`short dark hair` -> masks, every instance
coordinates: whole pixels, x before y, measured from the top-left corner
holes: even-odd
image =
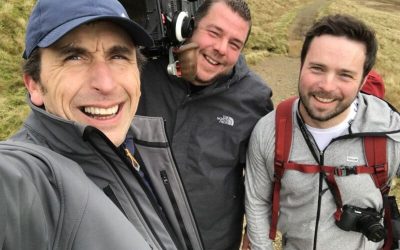
[[[196,28],[199,22],[208,14],[209,10],[213,5],[214,4],[220,2],[225,3],[233,12],[237,13],[241,17],[247,22],[249,23],[249,30],[246,38],[246,42],[248,38],[250,33],[252,24],[251,17],[251,13],[249,8],[247,4],[244,0],[205,0],[200,6],[197,10],[194,17],[195,19],[195,28]]]
[[[363,78],[367,75],[374,65],[375,64],[378,47],[377,41],[374,30],[363,22],[351,16],[343,14],[337,14],[335,15],[329,15],[324,17],[319,20],[310,28],[306,34],[301,53],[301,68],[303,65],[311,43],[314,37],[324,35],[343,36],[352,40],[360,42],[366,45],[366,58],[364,63],[363,72]]]
[[[40,83],[41,63],[41,48],[36,48],[31,54],[27,60],[26,59],[22,67],[23,73],[28,75],[32,77],[32,78],[35,82]],[[144,63],[145,65],[146,60],[145,56],[141,53],[139,49],[136,46],[136,57],[139,70],[140,71],[142,70]]]
[[[23,73],[28,75],[32,77],[32,79],[36,82],[40,82],[41,62],[41,49],[39,48],[35,48],[30,55],[25,61],[23,65]]]

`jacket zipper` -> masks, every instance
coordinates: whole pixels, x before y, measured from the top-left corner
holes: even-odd
[[[309,149],[319,166],[323,166],[324,162],[324,150],[321,152],[316,144],[316,143],[313,137],[309,135],[308,130],[306,130],[302,119],[300,115],[298,114],[296,118],[299,125],[299,127]],[[324,173],[320,172],[319,175],[318,201],[314,235],[313,246],[313,250],[316,250],[317,246],[318,231],[320,215],[321,209],[322,197],[321,197],[323,193],[322,189],[324,177]],[[319,154],[318,156],[316,152],[316,150]],[[330,145],[328,144],[326,148],[325,149]]]
[[[322,195],[323,194],[322,189],[324,177],[324,174],[320,172],[319,175],[319,180],[318,199],[318,204],[317,211],[315,228],[314,235],[313,250],[316,250],[317,248],[317,244],[318,232],[320,216],[321,211]],[[320,152],[320,166],[323,166],[324,158],[323,152]]]
[[[194,222],[194,226],[196,229],[198,233],[196,236],[197,236],[199,241],[201,245],[201,249],[204,249],[204,243],[201,235],[200,232],[196,218],[194,217],[192,205],[191,205],[189,197],[183,184],[183,181],[182,184],[182,191],[187,199],[188,205],[190,210],[192,214],[192,218]],[[170,146],[170,151],[172,158],[172,160],[174,164],[179,178],[182,179],[179,170],[177,163],[172,150],[172,146],[168,141],[169,148]],[[165,130],[167,141],[169,137],[166,126],[166,120],[165,117],[163,120],[164,130],[164,132]]]
[[[162,170],[161,172],[160,170],[160,175],[165,188],[169,197],[175,213],[176,217],[178,221],[181,232],[185,241],[186,246],[188,250],[192,250],[193,248],[190,241],[187,231],[184,224],[183,219],[181,215],[177,204],[176,199],[173,193],[173,191],[169,182],[168,176],[166,171]]]
[[[177,248],[180,249],[180,243],[165,213],[162,207],[160,203],[159,205],[158,199],[156,195],[148,184],[144,183],[145,182],[142,178],[139,173],[140,167],[140,165],[135,158],[128,149],[124,149],[125,155],[126,153],[127,158],[129,158],[132,164],[128,166],[132,173],[136,178],[139,182],[147,196],[158,216],[165,227],[166,228],[169,235]]]

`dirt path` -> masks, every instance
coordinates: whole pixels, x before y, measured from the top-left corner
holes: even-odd
[[[305,32],[315,19],[320,9],[324,7],[330,0],[315,0],[300,9],[293,23],[290,27],[288,36],[289,40],[289,51],[288,56],[277,55],[268,57],[254,65],[251,65],[250,68],[259,74],[273,90],[273,100],[275,105],[280,101],[292,95],[297,95],[297,84],[300,65],[300,61],[299,57],[303,38]]]

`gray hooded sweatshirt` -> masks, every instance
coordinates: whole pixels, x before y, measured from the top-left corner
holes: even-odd
[[[383,245],[383,241],[377,243],[370,241],[359,232],[345,231],[339,228],[335,223],[334,214],[336,210],[335,200],[326,183],[318,174],[310,174],[297,171],[286,170],[282,179],[282,185],[280,191],[280,208],[278,222],[278,229],[282,234],[283,249],[288,250],[298,249],[339,250],[379,249]],[[275,112],[272,112],[259,121],[254,130],[251,139],[247,157],[246,182],[246,214],[248,222],[248,232],[252,245],[252,250],[267,249],[273,249],[269,234],[274,175],[275,129]],[[319,156],[323,159],[324,165],[334,166],[365,165],[365,159],[362,134],[378,133],[387,135],[387,156],[389,168],[389,182],[396,174],[400,174],[399,168],[400,162],[400,115],[392,110],[385,102],[373,96],[358,94],[358,100],[359,104],[357,114],[347,130],[340,136],[332,140]],[[383,206],[381,192],[375,185],[369,173],[339,177],[335,177],[343,203],[363,208],[371,207],[380,212]],[[289,161],[304,164],[318,164],[311,153],[301,132],[296,118],[298,111],[298,101],[295,101],[293,108],[293,121],[292,144],[289,155]]]

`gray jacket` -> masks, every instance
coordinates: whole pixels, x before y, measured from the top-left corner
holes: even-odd
[[[333,197],[325,181],[321,179],[319,174],[308,174],[296,171],[286,170],[283,177],[280,195],[280,212],[278,222],[278,229],[282,234],[283,249],[287,250],[298,249],[312,249],[316,241],[316,249],[325,250],[340,250],[378,249],[382,246],[383,242],[376,243],[369,241],[361,233],[341,230],[335,223],[334,214],[336,210],[336,205]],[[358,94],[359,107],[355,118],[346,132],[332,141],[318,157],[323,157],[324,165],[333,166],[365,165],[365,158],[362,138],[363,134],[379,132],[388,136],[387,153],[389,168],[389,182],[396,174],[400,174],[399,168],[400,162],[400,115],[392,110],[385,102],[373,96]],[[248,221],[248,230],[253,249],[272,249],[272,242],[268,239],[271,210],[272,183],[274,178],[274,169],[273,165],[275,145],[275,111],[259,120],[252,135],[247,158],[248,164],[246,171],[246,214]],[[381,193],[374,183],[369,173],[339,177],[335,177],[343,203],[364,208],[371,207],[379,211],[383,205]],[[291,162],[317,164],[311,153],[301,132],[296,117],[298,110],[298,101],[294,102],[293,117],[294,122],[292,138],[292,145],[289,157]]]
[[[236,65],[231,75],[220,78],[213,84],[195,92],[190,87],[189,83],[183,80],[167,74],[166,69],[168,63],[167,58],[148,61],[142,72],[142,94],[138,109],[138,114],[163,117],[166,121],[167,134],[171,142],[172,151],[174,155],[195,214],[204,243],[207,250],[215,250],[238,249],[241,239],[244,210],[244,195],[243,172],[245,164],[245,155],[250,134],[258,119],[273,109],[271,98],[272,93],[270,88],[256,75],[248,69],[242,57]]]
[[[146,171],[156,198],[149,190],[132,166],[121,148],[117,148],[98,130],[89,126],[85,126],[54,116],[31,104],[32,112],[24,124],[23,128],[8,142],[4,142],[0,154],[0,168],[2,172],[9,173],[15,168],[14,178],[29,186],[25,188],[31,191],[24,193],[25,200],[20,200],[22,205],[31,200],[38,210],[27,210],[32,214],[22,213],[25,206],[14,205],[16,209],[15,216],[22,224],[14,226],[3,242],[25,242],[17,237],[27,234],[38,235],[37,240],[44,247],[20,248],[25,249],[145,249],[203,249],[197,227],[171,154],[165,134],[163,121],[159,118],[135,117],[128,135],[133,137],[135,142],[135,155],[142,169]],[[11,177],[2,182],[3,187],[9,188],[9,193],[17,195],[20,191],[14,188]],[[31,220],[37,220],[44,230],[37,231],[36,223],[26,224]],[[81,213],[80,217],[76,214],[67,213],[68,207]],[[61,228],[66,228],[72,232],[59,234]],[[7,203],[11,202],[11,209],[13,196],[7,196]],[[27,142],[22,146],[18,141]],[[26,164],[32,162],[36,164]]]

